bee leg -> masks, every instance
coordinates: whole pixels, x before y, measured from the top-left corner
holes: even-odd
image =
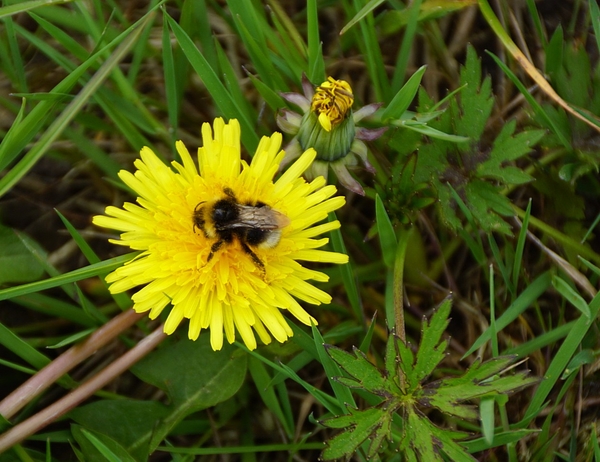
[[[250,257],[255,265],[259,270],[262,274],[263,279],[266,275],[266,271],[265,266],[264,264],[246,243],[242,242],[242,248]]]
[[[211,247],[211,249],[206,261],[207,263],[212,259],[214,255],[222,246],[222,245],[226,242],[222,239],[213,244]]]

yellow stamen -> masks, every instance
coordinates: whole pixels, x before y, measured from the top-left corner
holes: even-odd
[[[349,84],[343,80],[336,80],[329,76],[327,81],[322,83],[316,90],[312,100],[311,108],[318,114],[318,119],[324,130],[329,131],[344,120],[347,116],[352,106],[354,100],[352,90]]]

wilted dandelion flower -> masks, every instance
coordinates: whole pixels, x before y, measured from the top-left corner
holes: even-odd
[[[312,84],[303,76],[303,88],[305,95],[294,93],[284,93],[282,97],[301,108],[303,115],[284,109],[280,110],[277,119],[278,126],[285,132],[295,136],[286,149],[286,155],[282,163],[284,165],[296,158],[307,149],[312,148],[317,151],[316,160],[306,172],[305,176],[310,179],[320,176],[327,178],[328,170],[330,166],[344,187],[359,194],[364,195],[363,187],[350,174],[346,168],[358,165],[359,158],[369,172],[376,172],[367,159],[367,145],[363,142],[377,139],[387,128],[369,129],[355,126],[359,121],[372,114],[379,108],[381,104],[370,104],[353,113],[352,108],[354,97],[350,86],[345,80],[336,80],[330,77],[314,90]]]
[[[285,342],[293,333],[280,310],[286,310],[306,325],[316,321],[299,305],[295,298],[316,305],[332,301],[330,296],[307,281],[325,281],[329,278],[323,273],[303,267],[301,261],[347,263],[347,255],[318,249],[328,242],[327,238],[318,238],[321,234],[339,227],[339,221],[317,224],[344,204],[344,197],[332,197],[337,190],[320,176],[309,183],[300,177],[315,158],[315,150],[307,150],[278,180],[272,181],[284,155],[279,132],[262,139],[250,164],[240,159],[240,124],[234,119],[227,124],[220,118],[214,121],[213,131],[208,123],[202,126],[203,147],[198,149],[199,171],[182,141],[175,144],[183,163],[173,162],[174,170],[166,165],[147,147],[141,149],[141,158],[135,161],[136,173],[121,171],[119,177],[139,195],[136,203],[125,203],[122,208],[107,206],[106,216],[96,216],[93,221],[96,225],[122,231],[121,238],[110,242],[141,251],[140,255],[107,276],[111,293],[119,293],[144,284],[132,297],[135,312],[148,312],[153,320],[168,306],[172,306],[163,330],[170,335],[185,318],[189,319],[188,338],[197,339],[202,329],[209,329],[212,348],[218,351],[222,346],[224,333],[229,343],[234,342],[236,329],[249,349],[256,348],[255,332],[266,345],[272,336],[279,342]]]

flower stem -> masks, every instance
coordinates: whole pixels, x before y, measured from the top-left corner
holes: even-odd
[[[412,235],[412,227],[407,231],[401,232],[396,250],[396,256],[394,264],[394,274],[393,278],[394,284],[394,290],[393,294],[394,298],[395,326],[395,330],[396,334],[402,341],[406,342],[403,302],[404,297],[403,288],[403,276],[407,245],[411,235]]]
[[[43,410],[15,426],[0,436],[0,454],[59,418],[125,371],[151,351],[167,337],[162,326],[143,339],[134,347],[130,350],[76,389]]]
[[[403,281],[404,267],[407,245],[412,233],[412,226],[410,229],[401,231],[396,249],[396,257],[394,263],[393,286],[394,313],[395,317],[395,335],[401,339],[406,344],[406,338],[404,314],[403,299],[404,301]],[[401,369],[399,378],[402,389],[405,383],[405,377]]]
[[[128,309],[111,320],[97,330],[81,343],[72,347],[39,371],[4,399],[0,403],[0,413],[4,418],[9,419],[27,404],[75,366],[105,345],[144,316],[144,314],[139,314],[132,310]]]

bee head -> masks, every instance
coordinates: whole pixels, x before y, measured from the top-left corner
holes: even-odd
[[[234,200],[230,199],[221,199],[216,202],[213,207],[211,217],[213,222],[216,229],[222,229],[233,222],[237,220],[239,216],[239,212],[236,204]]]

